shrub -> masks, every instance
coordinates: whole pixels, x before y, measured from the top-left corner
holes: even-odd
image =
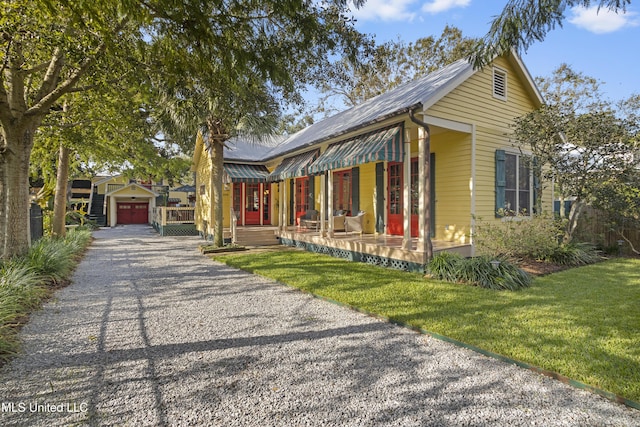
[[[38,306],[41,300],[48,293],[42,285],[42,276],[22,262],[13,260],[5,263],[0,267],[0,360],[5,359],[16,351],[19,343],[16,337],[16,324],[19,318],[25,315],[32,309]]]
[[[43,238],[33,245],[22,262],[28,267],[33,269],[50,280],[57,281],[66,276],[71,272],[75,264],[73,246],[66,243],[64,239],[47,238]]]
[[[576,266],[589,264],[599,261],[600,257],[594,245],[583,243],[570,243],[568,244],[559,245],[554,252],[549,255],[545,260],[552,262],[556,264]]]
[[[563,234],[562,221],[543,215],[536,215],[532,217],[524,217],[518,216],[506,218],[500,221],[477,221],[473,237],[475,246],[479,254],[495,257],[502,257],[512,259],[524,258],[540,260],[548,257],[556,250]]]
[[[490,289],[503,290],[516,290],[530,285],[532,280],[530,275],[510,263],[505,258],[497,260],[489,256],[479,256],[466,259],[457,254],[443,252],[434,256],[427,267],[432,277],[442,280],[453,282],[462,282]],[[494,261],[500,262],[496,265]]]

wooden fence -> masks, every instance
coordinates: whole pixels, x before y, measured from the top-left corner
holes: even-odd
[[[584,208],[579,220],[575,235],[576,240],[590,242],[600,245],[604,248],[615,251],[620,246],[622,252],[626,254],[631,254],[630,245],[625,239],[631,242],[636,250],[640,250],[640,230],[637,226],[633,226],[630,221],[629,226],[614,230],[607,223],[606,216],[603,212],[588,206]],[[620,233],[624,235],[623,239]],[[618,241],[622,241],[620,245]]]

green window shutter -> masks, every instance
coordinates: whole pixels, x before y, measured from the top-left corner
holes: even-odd
[[[499,214],[500,209],[504,209],[505,201],[506,173],[505,150],[496,150],[495,155],[495,214],[498,218],[503,216]]]
[[[290,179],[289,182],[290,182],[289,189],[289,224],[295,225],[295,207],[294,203],[295,193],[295,186],[294,179]]]
[[[384,192],[385,188],[384,183],[384,163],[381,162],[376,164],[376,172],[375,170],[376,178],[376,221],[375,225],[377,233],[384,233],[384,209],[385,197]]]
[[[436,168],[436,160],[435,153],[430,153],[430,219],[431,237],[434,238],[436,237],[435,231],[436,229],[436,223],[435,218],[436,208],[435,204],[436,196],[436,184],[435,180],[436,174],[435,172]]]
[[[355,167],[351,169],[352,181],[351,195],[352,199],[352,216],[356,216],[360,209],[359,192],[360,187],[359,182],[359,167]]]
[[[541,200],[537,199],[541,196],[541,180],[539,166],[537,157],[534,156],[532,160],[533,178],[533,213],[537,214],[542,212]]]

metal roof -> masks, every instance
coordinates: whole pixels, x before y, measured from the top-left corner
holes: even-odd
[[[410,110],[421,106],[425,108],[433,104],[467,78],[474,72],[471,64],[465,59],[461,59],[441,69],[426,76],[399,86],[387,92],[365,101],[363,103],[315,123],[304,129],[271,146],[253,144],[243,141],[237,138],[230,141],[230,149],[225,149],[224,155],[225,161],[232,161],[236,160],[262,162],[314,145],[327,140],[384,120],[393,116],[406,113]]]

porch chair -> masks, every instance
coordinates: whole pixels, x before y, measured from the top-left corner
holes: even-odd
[[[345,221],[346,215],[344,211],[338,210],[340,211],[335,211],[333,215],[333,230],[336,231],[345,231]]]
[[[318,223],[318,211],[311,209],[306,211],[303,215],[299,217],[299,223],[300,227],[307,228],[316,228]]]
[[[365,213],[364,211],[359,211],[357,215],[352,217],[346,216],[345,219],[345,231],[350,232],[359,232],[361,235],[363,232],[363,220]]]

